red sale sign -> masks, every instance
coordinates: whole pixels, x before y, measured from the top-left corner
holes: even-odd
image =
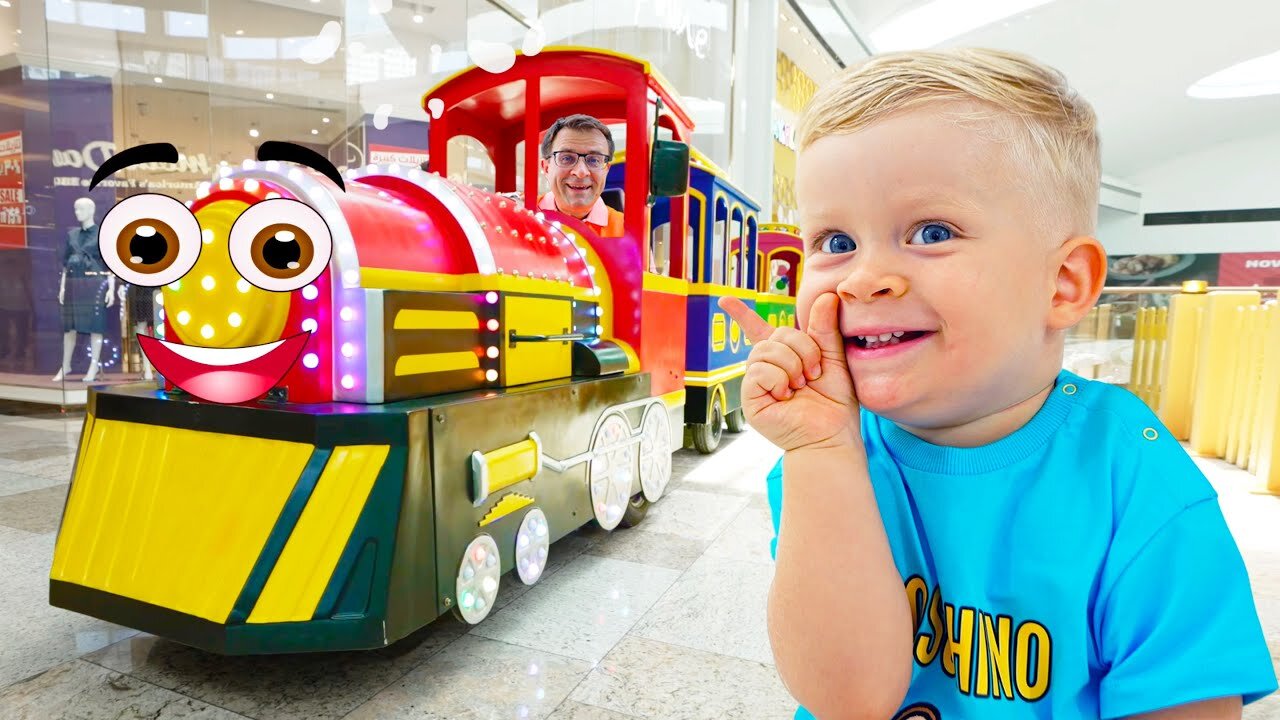
[[[22,248],[26,246],[26,202],[24,190],[22,135],[19,130],[0,134],[0,248]]]
[[[1260,252],[1256,253],[1222,253],[1220,259],[1218,285],[1243,287],[1262,286],[1280,286],[1280,252]]]

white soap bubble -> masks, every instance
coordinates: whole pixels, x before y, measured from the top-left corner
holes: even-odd
[[[378,106],[374,115],[374,126],[379,130],[384,130],[388,125],[389,117],[394,107],[388,103],[383,103]]]
[[[546,43],[546,32],[541,19],[534,20],[525,34],[522,46],[522,51],[525,56],[533,56],[538,54],[542,50]]]
[[[469,57],[477,66],[491,73],[501,73],[511,68],[515,61],[515,50],[506,43],[477,40],[469,44],[468,49]]]
[[[342,25],[336,21],[327,21],[317,36],[309,40],[300,51],[299,56],[303,61],[309,64],[319,64],[333,58],[341,42],[342,36]]]

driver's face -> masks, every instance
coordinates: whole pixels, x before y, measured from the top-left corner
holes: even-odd
[[[540,159],[541,169],[546,178],[560,211],[578,218],[585,217],[602,192],[608,171],[607,165],[596,171],[592,171],[587,167],[585,158],[578,158],[573,167],[563,168],[556,163],[554,153],[561,151],[570,151],[582,154],[593,153],[609,158],[608,144],[603,134],[595,129],[578,129],[564,128],[558,132],[551,145],[552,157]]]

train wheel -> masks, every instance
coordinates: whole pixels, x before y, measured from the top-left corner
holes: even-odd
[[[641,440],[639,446],[639,470],[643,499],[655,503],[663,494],[671,476],[672,458],[670,422],[665,404],[659,402],[651,405],[646,409],[641,426]]]
[[[475,625],[485,619],[491,610],[498,592],[501,570],[499,550],[493,538],[485,533],[473,539],[468,546],[460,563],[455,588],[456,608],[463,621]]]
[[[744,410],[740,408],[726,415],[726,423],[728,431],[735,434],[743,432],[746,427],[746,423]]]
[[[645,497],[644,493],[637,493],[631,499],[620,523],[620,527],[631,528],[639,524],[646,517],[648,508],[652,504]]]
[[[630,501],[632,484],[637,468],[634,445],[626,442],[631,436],[630,425],[622,414],[616,412],[607,416],[597,429],[591,443],[591,448],[594,454],[589,463],[590,493],[594,517],[603,530],[611,531],[618,526]],[[616,445],[613,449],[601,451],[601,449]]]
[[[718,393],[713,399],[708,423],[693,426],[693,438],[696,449],[703,454],[711,454],[716,450],[722,437],[724,418],[724,412]]]
[[[521,581],[528,585],[533,585],[540,579],[547,563],[550,533],[545,514],[539,508],[532,508],[524,517],[517,533],[515,553],[517,571]]]

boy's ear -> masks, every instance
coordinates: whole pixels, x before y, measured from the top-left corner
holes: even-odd
[[[1049,328],[1053,330],[1064,330],[1073,326],[1080,321],[1097,302],[1105,283],[1107,267],[1107,259],[1105,249],[1095,237],[1081,236],[1068,240],[1055,253],[1052,261],[1056,266],[1052,298],[1048,321]]]

